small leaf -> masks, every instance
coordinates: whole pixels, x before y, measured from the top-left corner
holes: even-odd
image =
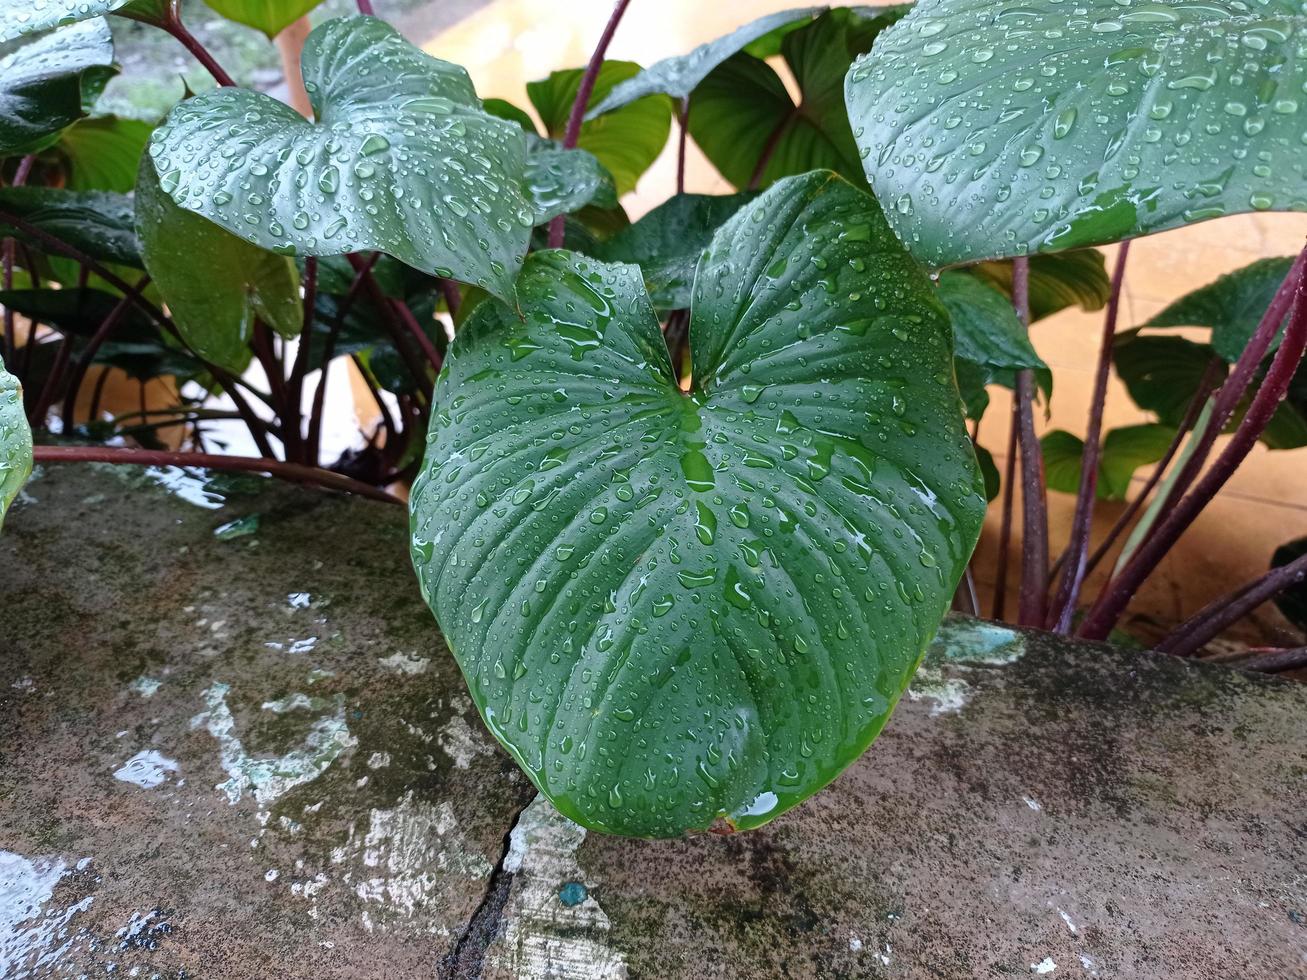
[[[555,216],[575,212],[590,204],[600,207],[616,207],[617,201],[613,177],[591,153],[580,149],[568,149],[554,141],[528,135],[528,151],[525,170],[524,187],[533,209],[537,225],[546,223]]]
[[[22,387],[17,378],[6,372],[4,364],[0,359],[0,527],[8,509],[31,473],[33,458],[32,438],[24,410]]]
[[[977,421],[982,418],[990,403],[987,386],[994,381],[994,373],[992,369],[961,357],[954,357],[955,375],[966,418]]]
[[[7,42],[22,36],[99,17],[123,7],[130,0],[7,0],[0,8],[0,43]]]
[[[939,298],[949,312],[952,322],[957,356],[983,366],[1016,371],[1028,368],[1048,368],[1031,344],[1011,302],[999,292],[970,275],[958,272],[948,272],[941,275],[939,281]]]
[[[1230,364],[1237,361],[1294,262],[1293,257],[1261,259],[1233,272],[1229,273],[1175,301],[1146,323],[1146,327],[1167,327],[1198,326],[1212,328],[1211,343],[1216,353]],[[1278,335],[1270,349],[1278,348]]]
[[[1113,358],[1116,370],[1135,403],[1141,408],[1155,413],[1163,424],[1176,428],[1182,421],[1208,367],[1215,355],[1210,345],[1196,343],[1180,337],[1143,335],[1134,330],[1119,333],[1114,343]]]
[[[980,474],[951,383],[951,330],[929,282],[892,235],[874,200],[835,175],[816,173],[779,182],[719,228],[696,274],[690,325],[694,388],[681,392],[639,270],[551,250],[532,254],[519,283],[520,312],[489,300],[480,305],[453,342],[439,381],[426,461],[412,494],[412,553],[421,584],[488,726],[560,812],[593,829],[638,836],[672,836],[725,819],[740,829],[758,826],[819,790],[862,752],[887,720],[949,604],[979,533],[985,505]]]
[[[754,195],[746,193],[725,196],[678,194],[652,210],[639,220],[597,247],[593,254],[607,262],[639,264],[655,307],[661,310],[680,309],[689,307],[695,269],[702,253],[719,227]]]
[[[37,37],[13,49],[0,60],[0,156],[22,155],[42,150],[54,142],[61,131],[90,112],[108,80],[118,71],[113,61],[113,45],[107,22],[97,18]]]
[[[180,208],[162,190],[150,159],[143,159],[136,194],[136,221],[147,270],[170,308],[175,325],[189,347],[209,361],[238,374],[250,361],[249,343],[256,316],[284,338],[294,338],[301,332],[303,317],[298,272],[292,259],[260,249],[200,216]]]
[[[1107,433],[1101,445],[1096,497],[1101,500],[1125,501],[1129,494],[1129,486],[1134,474],[1140,467],[1161,461],[1175,437],[1175,429],[1159,424],[1148,423],[1114,429]],[[1052,430],[1041,437],[1047,486],[1056,491],[1073,494],[1078,493],[1082,470],[1084,443],[1079,437],[1062,430]]]
[[[1275,604],[1289,621],[1301,629],[1307,630],[1307,579],[1282,592],[1275,598]],[[1280,568],[1300,558],[1307,553],[1307,536],[1286,543],[1277,548],[1272,557],[1271,568]]]
[[[1122,3],[1117,0],[1086,0],[1072,8],[1060,3],[1013,4],[1005,0],[922,0],[848,73],[847,101],[869,180],[900,237],[931,267],[1111,242],[1222,215],[1250,211],[1307,209],[1307,156],[1302,152],[1304,60],[1298,52],[1307,21],[1299,0],[1268,0],[1262,3]]]
[[[982,474],[987,502],[991,502],[996,499],[1001,491],[1001,477],[992,455],[986,448],[977,444],[974,448],[980,470]]]
[[[726,60],[754,42],[783,28],[811,18],[827,8],[821,7],[808,7],[777,12],[760,17],[715,40],[700,45],[687,54],[663,59],[614,86],[605,98],[589,111],[586,118],[593,118],[622,107],[639,98],[654,94],[664,94],[679,100],[687,98],[709,73]]]
[[[516,123],[530,136],[539,136],[534,122],[526,111],[505,100],[496,98],[488,98],[483,101],[483,107],[486,112],[497,117]]]
[[[133,201],[128,195],[96,191],[83,192],[41,187],[13,187],[0,189],[0,208],[77,248],[98,260],[141,268],[140,244],[135,233]],[[0,221],[0,235],[26,240],[23,231],[7,227]]]
[[[64,132],[53,151],[64,160],[65,186],[71,190],[99,190],[128,194],[134,188],[141,158],[155,125],[151,123],[115,116],[98,116],[80,120]]]
[[[843,103],[843,78],[855,56],[869,49],[877,33],[907,8],[888,8],[884,17],[868,20],[847,9],[833,10],[783,37],[780,49],[800,91],[797,105],[777,72],[765,62],[741,51],[718,66],[694,90],[688,117],[689,132],[717,170],[737,188],[763,187],[780,177],[825,167],[861,184],[862,167]]]
[[[227,87],[180,102],[154,135],[149,149],[162,187],[178,203],[258,246],[288,254],[331,255],[367,249],[382,250],[423,271],[481,285],[502,299],[510,296],[535,217],[520,187],[525,165],[525,136],[517,126],[483,112],[464,69],[426,55],[377,18],[361,16],[329,20],[310,33],[302,57],[303,76],[318,122],[311,122],[270,96]]]
[[[666,96],[654,95],[639,99],[620,109],[583,123],[576,146],[592,153],[613,176],[619,197],[634,189],[639,178],[658,156],[667,140],[671,128],[672,102]],[[581,68],[552,72],[546,79],[526,84],[528,97],[543,122],[548,136],[559,141],[564,137],[568,120],[584,73]],[[593,106],[606,97],[615,85],[638,74],[641,66],[627,61],[605,61],[601,67],[588,105]]]
[[[1029,302],[1031,323],[1036,322],[1071,306],[1090,312],[1104,309],[1110,295],[1111,285],[1102,253],[1094,249],[1078,249],[1059,253],[1035,255],[1029,258]],[[1001,290],[1010,300],[1012,293],[1012,261],[984,261],[967,267],[965,271]]]
[[[265,34],[270,40],[289,25],[318,6],[323,0],[204,0],[207,5],[226,19],[248,26]]]

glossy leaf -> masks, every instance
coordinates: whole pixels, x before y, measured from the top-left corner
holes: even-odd
[[[947,272],[939,278],[939,298],[949,312],[953,326],[956,356],[987,367],[1014,370],[1047,367],[1032,345],[1009,300],[999,292],[970,275],[958,272]]]
[[[127,193],[133,190],[141,158],[154,127],[153,123],[116,116],[97,116],[81,120],[65,131],[53,151],[63,159],[65,166],[65,186],[71,190],[97,190]]]
[[[663,59],[614,87],[603,100],[589,112],[587,118],[592,118],[626,105],[639,98],[654,94],[664,94],[679,100],[687,98],[709,73],[729,58],[761,38],[789,25],[809,19],[827,8],[823,7],[806,7],[771,13],[758,18],[717,39],[700,45],[687,54]]]
[[[674,196],[598,247],[593,253],[606,261],[639,265],[655,307],[661,310],[682,309],[689,306],[695,271],[701,254],[708,246],[716,230],[754,195],[745,193],[724,196],[684,194]]]
[[[1114,429],[1106,433],[1101,446],[1096,497],[1102,500],[1122,501],[1128,499],[1130,482],[1138,468],[1161,461],[1175,437],[1175,430],[1165,425],[1147,423]],[[1052,490],[1072,494],[1078,493],[1082,469],[1084,443],[1081,438],[1062,430],[1052,430],[1041,437],[1047,486]]]
[[[32,440],[24,409],[22,387],[17,378],[6,372],[3,360],[0,360],[0,526],[9,507],[20,491],[31,472],[33,455]]]
[[[591,204],[601,207],[615,207],[617,202],[613,177],[590,152],[579,149],[568,149],[554,141],[528,135],[528,150],[525,169],[524,186],[535,215],[535,225],[544,224],[557,215],[571,213]]]
[[[147,270],[166,302],[176,326],[187,345],[207,360],[238,374],[249,363],[249,343],[257,317],[284,338],[296,338],[302,330],[303,313],[298,272],[292,259],[266,251],[230,233],[205,218],[178,207],[162,189],[150,160],[142,161],[135,199],[137,227]],[[202,274],[197,274],[197,259],[202,257]]]
[[[0,209],[16,216],[99,260],[131,266],[140,266],[140,244],[135,234],[133,202],[127,195],[104,192],[81,192],[41,187],[0,188]],[[0,235],[25,239],[24,233],[0,223]]]
[[[177,203],[261,247],[286,253],[331,255],[366,249],[382,250],[428,273],[480,284],[499,297],[509,297],[535,217],[520,188],[525,165],[525,136],[517,126],[483,112],[464,69],[424,54],[376,17],[350,17],[328,21],[309,34],[301,64],[317,122],[311,122],[270,96],[228,87],[180,102],[156,132],[149,148],[162,186]]]
[[[269,39],[273,38],[289,25],[319,6],[322,0],[205,0],[206,5],[227,19],[248,26],[265,34]]]
[[[518,124],[528,135],[539,136],[534,122],[524,110],[506,100],[495,98],[488,98],[483,101],[483,109],[490,114]]]
[[[1071,307],[1093,312],[1104,308],[1109,298],[1111,285],[1102,253],[1094,249],[1079,249],[1064,252],[1031,256],[1029,260],[1029,304],[1032,323]],[[966,268],[966,272],[992,284],[1010,298],[1012,294],[1012,261],[984,261]]]
[[[54,142],[62,130],[89,113],[109,79],[118,71],[113,61],[113,44],[107,23],[102,19],[93,19],[25,41],[0,58],[0,156],[22,155],[39,151]]]
[[[438,384],[426,462],[412,496],[412,548],[419,579],[489,727],[561,812],[591,828],[630,835],[671,836],[725,819],[741,829],[761,825],[825,785],[862,752],[887,719],[947,607],[976,540],[984,511],[983,487],[952,384],[950,327],[927,279],[894,238],[873,199],[831,174],[812,174],[779,183],[721,227],[697,270],[690,325],[694,389],[679,390],[640,270],[555,251],[532,254],[519,285],[521,312],[484,302],[456,338]]]
[[[1179,425],[1214,355],[1212,348],[1180,337],[1145,335],[1131,330],[1118,335],[1113,350],[1113,360],[1117,372],[1135,403],[1141,408],[1155,413],[1163,424],[1174,427]]]
[[[986,448],[977,444],[974,448],[981,473],[987,502],[991,502],[998,498],[1001,489],[1001,477],[992,455]]]
[[[1144,325],[1150,327],[1171,327],[1196,326],[1212,328],[1211,343],[1216,353],[1229,363],[1235,362],[1240,356],[1295,260],[1291,257],[1262,259],[1221,277],[1175,301]],[[1278,336],[1270,349],[1278,348]]]
[[[95,18],[114,11],[126,5],[130,0],[8,0],[0,6],[0,43],[7,42],[25,35],[49,30],[53,28]]]
[[[576,146],[592,153],[614,178],[619,197],[634,189],[639,178],[655,160],[666,143],[671,127],[672,101],[663,95],[652,95],[634,101],[620,109],[583,123]],[[582,68],[551,72],[548,78],[526,84],[528,97],[539,115],[549,137],[560,140],[564,137],[569,117],[584,73]],[[627,61],[604,61],[587,105],[593,106],[605,98],[615,85],[638,74],[641,66]]]
[[[1277,606],[1287,619],[1301,629],[1307,630],[1307,581],[1299,583],[1280,593],[1275,600]],[[1271,563],[1271,568],[1278,568],[1298,559],[1307,553],[1307,536],[1285,543],[1274,552]]]
[[[1252,210],[1307,210],[1307,175],[1302,147],[1305,62],[1298,52],[1307,17],[1296,0],[1185,2],[1178,0],[1088,0],[1072,7],[1058,2],[1020,3],[1010,0],[921,0],[848,75],[847,100],[869,179],[899,235],[924,262],[937,267],[979,259],[1111,242],[1222,215]]]
[[[966,359],[954,356],[955,378],[963,404],[965,414],[968,419],[977,421],[982,418],[990,403],[990,399],[987,386],[994,381],[994,373],[993,369]]]

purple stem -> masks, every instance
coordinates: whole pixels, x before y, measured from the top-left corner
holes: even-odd
[[[236,83],[204,46],[185,26],[181,19],[179,5],[173,4],[168,15],[159,26],[178,41],[211,75],[221,87],[234,87]]]
[[[1104,639],[1115,625],[1134,593],[1248,455],[1283,400],[1307,347],[1307,294],[1301,281],[1294,292],[1291,316],[1279,348],[1243,419],[1225,449],[1184,498],[1178,501],[1126,565],[1101,593],[1078,633],[1088,639]]]
[[[1068,635],[1073,614],[1080,595],[1086,572],[1101,453],[1102,424],[1111,365],[1111,357],[1130,242],[1126,240],[1121,243],[1117,256],[1104,323],[1081,465],[1081,475],[1065,564],[1057,596],[1053,604],[1048,625],[1059,635]]]
[[[677,160],[677,169],[676,188],[677,194],[683,194],[685,190],[686,156],[688,133],[688,115],[690,103],[690,99],[688,95],[682,102],[678,120],[679,128],[679,138]]]
[[[371,0],[357,0],[357,8],[360,14],[367,16],[375,16],[374,9]]]
[[[617,0],[612,13],[602,33],[581,80],[571,111],[564,136],[563,147],[570,149],[576,147],[583,119],[608,47],[630,0]],[[548,228],[548,248],[561,248],[564,236],[564,215],[559,215],[552,219]]]
[[[305,259],[305,271],[303,283],[302,325],[299,344],[291,371],[289,405],[293,416],[283,421],[283,428],[293,427],[296,431],[296,439],[300,447],[301,462],[311,465],[316,464],[316,458],[308,458],[309,443],[298,437],[303,420],[301,407],[303,398],[304,382],[312,349],[312,334],[315,318],[318,264],[315,257],[310,256]],[[325,379],[326,364],[324,360],[322,373]]]
[[[1014,489],[1018,449],[1017,444],[1019,428],[1015,401],[1010,414],[1011,420],[1003,484],[1003,496],[999,546],[996,562],[996,579],[993,609],[993,619],[1004,620],[1006,610],[1007,574],[1012,534],[1015,490]]]
[[[3,321],[5,348],[4,359],[11,369],[16,372],[15,357],[17,350],[17,343],[14,335],[15,319],[13,311],[6,305],[4,312]],[[2,258],[2,271],[0,281],[6,291],[13,288],[13,277],[16,245],[12,238],[6,238],[3,243]],[[18,187],[25,184],[36,159],[33,155],[28,155],[21,160],[16,169],[11,187]],[[30,348],[34,337],[34,323],[26,345]]]
[[[76,396],[97,352],[122,320],[135,301],[135,295],[148,286],[150,280],[148,275],[143,275],[131,292],[124,295],[100,324],[76,362],[69,380],[62,408],[63,430],[70,433],[74,425]]]
[[[1017,374],[1015,411],[1017,415],[1020,452],[1022,495],[1022,572],[1017,623],[1040,628],[1045,622],[1049,568],[1048,522],[1042,449],[1035,432],[1033,409],[1035,383],[1032,369],[1024,369]],[[1029,321],[1029,263],[1025,256],[1013,259],[1013,301],[1021,325],[1028,333]]]

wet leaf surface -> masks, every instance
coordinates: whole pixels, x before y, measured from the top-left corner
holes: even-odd
[[[32,465],[32,440],[24,410],[22,388],[17,378],[6,372],[2,359],[0,361],[0,526],[9,506],[18,494],[30,473]]]

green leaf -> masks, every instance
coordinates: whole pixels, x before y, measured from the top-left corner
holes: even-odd
[[[65,162],[65,186],[71,190],[100,190],[125,193],[133,191],[141,158],[155,125],[151,123],[115,116],[99,116],[81,120],[65,131],[54,150]]]
[[[327,21],[309,34],[301,64],[317,122],[311,122],[267,95],[225,87],[179,103],[154,135],[150,150],[162,187],[178,203],[260,247],[285,253],[331,255],[367,249],[382,250],[427,273],[477,283],[503,299],[510,296],[535,217],[520,188],[525,164],[525,136],[517,126],[483,112],[465,70],[422,53],[376,17],[349,17]]]
[[[1113,348],[1113,359],[1116,370],[1136,405],[1157,415],[1160,422],[1174,428],[1180,424],[1209,364],[1215,355],[1210,345],[1196,343],[1180,337],[1143,335],[1135,331],[1127,331],[1118,335]]]
[[[1093,312],[1104,308],[1109,298],[1111,286],[1103,255],[1095,249],[1080,249],[1058,253],[1034,255],[1029,259],[1029,304],[1032,323],[1074,306],[1086,311]],[[965,271],[999,288],[1010,301],[1012,294],[1012,261],[986,261],[967,267]]]
[[[957,272],[946,272],[939,278],[939,297],[952,319],[956,356],[987,367],[1014,370],[1048,367],[1031,345],[1011,302],[999,292],[970,275]]]
[[[22,155],[42,150],[54,142],[61,131],[90,112],[108,80],[118,71],[113,61],[113,45],[107,22],[97,18],[43,35],[14,47],[0,59],[0,156]]]
[[[533,209],[537,226],[558,215],[571,213],[591,204],[601,207],[616,207],[617,201],[613,177],[590,152],[579,149],[568,149],[554,141],[528,135],[528,151],[525,170],[524,187]]]
[[[1101,442],[1097,499],[1123,501],[1128,498],[1130,481],[1138,468],[1160,461],[1168,450],[1175,436],[1175,429],[1160,424],[1148,423],[1110,430]],[[1084,441],[1078,437],[1062,430],[1052,430],[1041,437],[1047,486],[1053,490],[1073,494],[1078,493],[1081,476]]]
[[[535,124],[527,112],[506,100],[495,98],[486,98],[483,103],[484,110],[494,116],[516,123],[529,135],[538,136]]]
[[[296,338],[302,330],[303,314],[298,271],[292,259],[272,253],[251,244],[202,217],[178,207],[161,188],[150,159],[143,159],[135,198],[137,227],[147,270],[166,301],[176,327],[188,346],[207,360],[238,374],[249,364],[249,343],[257,317],[284,338]]]
[[[931,267],[1116,241],[1226,214],[1253,210],[1307,210],[1307,180],[1300,113],[1307,62],[1298,53],[1307,18],[1297,0],[1135,3],[1089,0],[1072,7],[1059,3],[1017,3],[1010,0],[921,0],[848,75],[847,100],[869,179],[899,236]]]
[[[624,195],[634,189],[639,178],[659,155],[669,136],[673,104],[666,96],[654,95],[639,99],[620,109],[583,123],[576,146],[592,153],[615,178],[618,196]],[[584,72],[581,68],[552,72],[546,79],[526,84],[528,97],[539,115],[549,137],[562,140]],[[641,70],[637,63],[622,61],[605,61],[601,67],[588,106],[594,106],[604,99],[615,85],[637,75]]]
[[[11,41],[22,36],[99,17],[123,7],[130,0],[7,0],[0,8],[0,43]]]
[[[826,9],[822,7],[805,7],[773,13],[756,19],[717,39],[700,45],[687,54],[663,59],[618,84],[586,115],[589,119],[622,107],[642,97],[654,94],[664,94],[679,100],[687,98],[716,67],[754,42],[783,28],[811,18]]]
[[[863,170],[843,102],[843,78],[855,56],[869,49],[877,33],[892,20],[899,8],[892,8],[883,19],[866,20],[847,10],[835,10],[784,36],[781,43],[783,57],[801,93],[797,105],[777,72],[765,62],[741,51],[718,66],[693,90],[688,119],[690,134],[722,176],[738,188],[762,187],[781,177],[821,168],[831,169],[860,184]]]
[[[977,421],[982,418],[990,403],[987,386],[994,381],[992,369],[964,358],[954,357],[955,378],[963,404],[966,418]]]
[[[24,409],[22,387],[17,378],[5,371],[4,362],[0,359],[0,526],[9,507],[20,491],[31,472],[33,457],[32,439]]]
[[[716,230],[754,195],[746,193],[725,196],[677,194],[598,247],[593,254],[606,261],[639,265],[655,307],[660,310],[683,309],[689,306],[695,271],[701,254],[708,246]]]
[[[997,499],[1001,490],[1001,477],[992,455],[986,448],[977,444],[974,448],[980,470],[982,474],[987,503]]]
[[[140,268],[140,244],[135,234],[133,201],[128,195],[96,191],[82,192],[40,187],[0,188],[0,209],[12,214],[99,260]],[[0,235],[26,240],[24,233],[0,223]]]
[[[1307,446],[1307,363],[1302,363],[1291,380],[1285,400],[1279,405],[1269,424],[1260,436],[1260,440],[1272,450],[1296,449]],[[1251,391],[1261,386],[1261,378],[1257,378]]]
[[[1144,325],[1150,327],[1202,326],[1212,329],[1212,346],[1216,353],[1230,364],[1237,361],[1294,262],[1293,257],[1261,259],[1221,277],[1175,301]],[[1271,349],[1278,347],[1278,336]]]
[[[323,0],[204,0],[207,5],[226,19],[248,26],[265,34],[270,40],[286,27],[318,6]]]
[[[1307,580],[1299,583],[1280,593],[1275,599],[1275,603],[1285,617],[1301,629],[1307,630]],[[1279,568],[1296,560],[1307,553],[1307,536],[1286,543],[1277,548],[1272,557],[1271,568]]]
[[[552,250],[531,255],[518,288],[522,312],[484,302],[456,338],[440,378],[426,461],[412,496],[412,546],[421,584],[488,726],[560,811],[590,828],[636,836],[671,836],[724,819],[741,829],[759,826],[821,788],[862,752],[885,722],[948,606],[985,514],[983,484],[952,386],[950,327],[926,277],[895,240],[873,199],[834,175],[816,173],[780,182],[725,223],[700,263],[690,311],[694,390],[680,391],[640,271]]]

